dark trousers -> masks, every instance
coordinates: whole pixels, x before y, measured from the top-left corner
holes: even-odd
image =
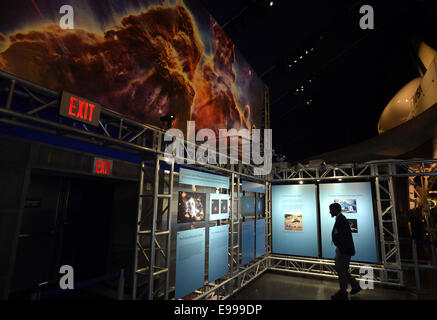
[[[354,288],[359,287],[359,285],[357,281],[350,275],[349,270],[350,256],[342,254],[338,248],[336,248],[335,265],[336,272],[338,273],[338,278],[340,286],[340,292],[345,295],[347,295],[347,294],[348,283],[350,283],[353,289]]]

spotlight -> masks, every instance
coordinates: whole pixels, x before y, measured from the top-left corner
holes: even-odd
[[[271,0],[269,4],[270,6],[271,8],[274,4],[273,0],[272,2]]]
[[[172,126],[172,124],[176,117],[175,114],[171,113],[172,114],[167,114],[167,115],[160,118],[161,121],[164,126],[165,129],[170,129]]]
[[[303,183],[302,179],[300,182],[299,180],[299,184],[303,184]]]
[[[339,177],[338,181],[342,181],[341,177],[340,179]]]

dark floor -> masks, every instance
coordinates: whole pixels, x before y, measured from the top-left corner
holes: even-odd
[[[331,296],[339,290],[337,279],[323,279],[311,277],[306,277],[287,274],[282,274],[267,272],[234,295],[230,300],[330,300]],[[404,288],[400,289],[384,287],[375,284],[374,290],[363,290],[349,299],[353,300],[417,300],[418,298],[414,288]],[[422,299],[436,299],[435,290],[429,289],[423,291]]]

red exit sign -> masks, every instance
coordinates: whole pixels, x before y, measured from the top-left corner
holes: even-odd
[[[111,160],[102,159],[98,158],[95,158],[94,161],[93,173],[97,175],[112,176],[113,165],[113,161]]]
[[[63,91],[62,94],[60,107],[59,112],[60,115],[71,119],[96,126],[99,126],[101,107],[99,104],[95,103],[83,98],[65,91]]]

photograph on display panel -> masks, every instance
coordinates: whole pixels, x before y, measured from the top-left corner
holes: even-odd
[[[348,223],[349,223],[350,227],[352,233],[358,233],[357,219],[347,219]]]
[[[178,201],[178,220],[177,218],[178,223],[194,222],[201,221],[205,221],[205,209],[206,199],[205,194],[201,193],[194,193],[190,192],[180,191]]]
[[[302,213],[285,213],[284,216],[285,226],[285,230],[298,231],[303,231],[303,224]]]
[[[341,212],[345,214],[356,213],[357,213],[357,200],[355,199],[335,199],[334,201],[335,203],[339,203],[341,206],[342,210]]]
[[[221,209],[221,213],[224,214],[224,213],[228,213],[228,201],[227,199],[223,199],[221,200],[220,201]]]
[[[211,200],[211,214],[218,214],[220,213],[219,208],[219,201],[218,199],[215,199]]]

